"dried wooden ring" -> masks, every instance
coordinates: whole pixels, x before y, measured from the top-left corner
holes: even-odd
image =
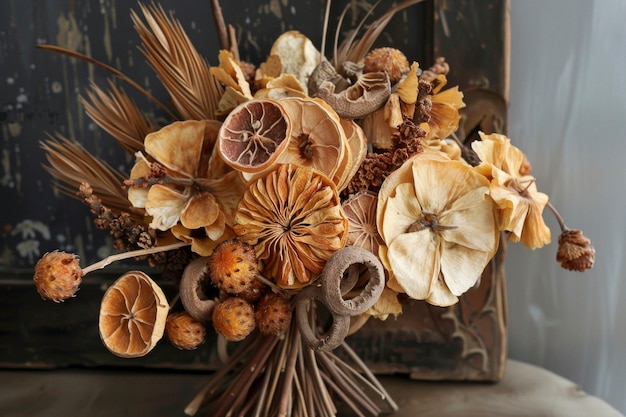
[[[355,316],[364,313],[376,303],[383,291],[385,283],[383,266],[377,257],[368,250],[353,246],[347,246],[332,255],[327,262],[321,276],[321,286],[323,301],[333,315],[340,315]],[[371,277],[362,292],[354,297],[346,300],[342,295],[347,292],[343,285],[344,275],[353,266],[360,264],[365,265]]]
[[[331,351],[341,345],[348,333],[350,325],[350,318],[346,315],[338,315],[331,312],[332,324],[329,330],[324,334],[318,336],[309,319],[309,306],[317,300],[323,303],[321,291],[318,287],[310,286],[305,288],[300,292],[296,301],[295,314],[296,312],[296,320],[302,339],[307,346],[316,351]],[[313,324],[317,321],[313,319]]]
[[[212,313],[216,303],[214,300],[207,299],[201,285],[208,273],[208,257],[201,257],[191,262],[185,267],[179,286],[179,293],[181,301],[186,311],[195,319],[202,322],[207,322],[211,320]]]

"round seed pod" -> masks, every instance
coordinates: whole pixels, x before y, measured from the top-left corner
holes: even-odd
[[[42,298],[60,302],[74,296],[81,283],[83,274],[79,265],[79,261],[76,255],[60,251],[54,251],[44,255],[36,264],[33,277],[36,288]]]
[[[375,72],[385,72],[388,74],[391,84],[395,84],[401,79],[404,74],[408,73],[410,68],[409,63],[405,55],[399,49],[388,47],[372,49],[364,58],[364,66],[363,71],[364,73]]]
[[[211,279],[216,286],[220,289],[231,295],[236,295],[243,293],[254,292],[254,289],[260,290],[259,281],[255,278],[258,271],[258,264],[254,248],[249,244],[237,239],[230,239],[219,244],[214,250],[209,259],[208,266]]]
[[[292,309],[288,300],[277,294],[271,293],[264,296],[258,303],[256,313],[256,320],[258,329],[261,334],[279,336],[285,333],[291,322],[292,314]]]
[[[215,330],[226,339],[230,341],[240,341],[246,338],[256,327],[254,309],[252,305],[239,297],[229,297],[217,305],[214,309],[212,319]]]
[[[169,314],[166,323],[165,330],[168,340],[177,348],[185,350],[192,350],[197,348],[201,344],[205,342],[206,330],[204,326],[200,321],[196,320],[188,313],[184,311]]]

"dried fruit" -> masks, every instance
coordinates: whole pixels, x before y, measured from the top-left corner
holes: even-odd
[[[76,255],[56,250],[46,254],[36,264],[34,272],[34,282],[37,290],[43,299],[48,299],[56,302],[60,302],[74,296],[81,283],[83,274],[79,265],[79,261]]]
[[[271,166],[285,149],[287,145],[287,140],[291,134],[291,122],[282,106],[276,101],[269,99],[255,99],[243,103],[229,113],[220,130],[218,138],[218,150],[223,159],[232,167],[242,172],[251,173],[261,172]]]
[[[203,324],[192,317],[185,311],[169,314],[166,322],[165,331],[168,339],[176,348],[187,350],[192,350],[197,348],[201,344],[205,342],[206,330]]]
[[[102,298],[100,311],[99,324],[100,335],[105,346],[113,353],[118,356],[128,358],[141,357],[151,351],[163,335],[169,307],[167,300],[162,290],[151,278],[141,271],[131,271],[124,274],[109,287]]]
[[[258,303],[256,311],[256,320],[257,326],[261,334],[279,336],[283,334],[289,326],[292,316],[292,310],[290,302],[285,298],[275,293],[271,293],[264,296]]]
[[[239,297],[229,297],[220,303],[214,308],[212,320],[215,330],[226,339],[230,341],[240,341],[247,337],[256,327],[254,309],[252,305]]]
[[[379,247],[383,242],[376,228],[376,210],[378,199],[377,195],[370,191],[363,191],[358,193],[351,195],[342,205],[348,219],[348,234],[346,244],[359,247],[366,249],[374,254],[378,254]]]

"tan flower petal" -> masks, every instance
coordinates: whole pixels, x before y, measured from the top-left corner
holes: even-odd
[[[131,170],[130,179],[137,179],[147,177],[151,174],[151,170],[150,163],[140,151],[135,154],[136,160],[135,164]],[[148,189],[141,187],[130,187],[128,190],[128,198],[133,207],[144,208],[148,198]]]
[[[431,286],[432,291],[428,298],[425,299],[426,302],[433,305],[444,307],[450,306],[456,304],[460,299],[452,293],[446,284],[441,274],[438,279],[433,283],[432,288]]]
[[[186,194],[182,194],[171,188],[158,184],[151,187],[148,193],[148,200],[145,207],[148,214],[153,217],[150,227],[159,230],[165,231],[172,227],[179,221],[181,214],[187,203],[189,196]]]
[[[391,315],[396,317],[403,312],[402,304],[398,300],[398,293],[386,287],[376,303],[365,313],[367,314],[381,320],[386,320]]]
[[[207,226],[213,224],[220,214],[220,208],[214,196],[208,193],[201,193],[193,196],[189,199],[186,206],[183,210],[180,219],[183,226],[190,229],[194,229]]]

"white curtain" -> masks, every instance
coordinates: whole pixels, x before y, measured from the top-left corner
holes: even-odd
[[[543,214],[553,231],[552,244],[540,250],[532,251],[519,244],[511,244],[507,261],[508,307],[510,357],[542,366],[576,382],[587,392],[605,400],[626,414],[626,33],[626,0],[511,0],[511,74],[509,134],[513,142],[523,150],[531,161],[539,189],[547,193],[571,229],[581,228],[596,248],[596,264],[592,270],[582,273],[562,270],[555,260],[559,227],[549,212]]]

